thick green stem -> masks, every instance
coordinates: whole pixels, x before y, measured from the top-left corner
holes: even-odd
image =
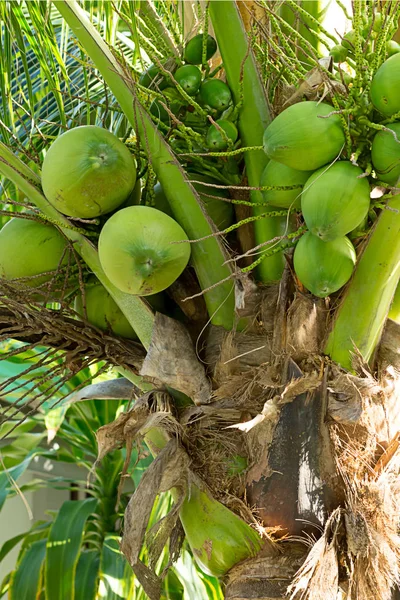
[[[227,79],[236,103],[241,105],[239,127],[242,142],[246,146],[262,146],[263,140],[263,134],[271,119],[265,94],[252,51],[249,47],[249,39],[242,22],[235,0],[223,0],[210,2],[210,14],[225,68]],[[281,235],[285,230],[285,219],[281,217],[266,217],[254,224],[255,240],[257,245]],[[261,175],[269,159],[262,150],[245,153],[246,172],[249,185],[255,187],[259,187]],[[258,269],[258,275],[262,282],[269,282],[279,280],[282,274],[284,262],[282,253],[264,259]],[[259,203],[263,201],[262,193],[255,189],[251,194],[251,200]],[[254,207],[254,214],[258,215],[266,210],[260,207]],[[243,82],[240,81],[243,68]]]
[[[358,351],[366,362],[371,362],[380,339],[390,307],[400,276],[400,195],[396,195],[388,204],[387,208],[382,211],[371,233],[366,246],[359,259],[354,276],[350,283],[343,300],[336,314],[335,320],[324,351],[334,360],[351,371],[353,367],[352,362],[353,352]]]
[[[134,84],[129,73],[123,70],[100,35],[90,22],[82,8],[74,1],[59,0],[55,2],[60,13],[67,22],[101,73],[105,81],[117,99],[124,113],[136,131],[147,153],[168,200],[175,218],[185,231],[190,239],[197,239],[208,235],[214,231],[212,223],[208,221],[201,207],[201,201],[195,190],[188,182],[185,174],[168,145],[137,98]],[[228,329],[232,328],[234,316],[234,302],[233,281],[220,282],[232,276],[231,268],[224,264],[226,256],[220,241],[214,238],[192,245],[192,262],[203,291],[216,285],[204,295],[210,317],[213,324],[222,326]]]

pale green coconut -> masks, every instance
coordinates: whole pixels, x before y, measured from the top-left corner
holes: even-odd
[[[350,240],[346,237],[341,237],[329,242],[325,242],[308,232],[300,238],[296,246],[294,254],[294,268],[297,276],[303,285],[315,296],[324,298],[337,291],[346,284],[352,274],[356,260],[355,250]]]
[[[166,214],[154,208],[145,206],[133,206],[122,209],[111,216],[105,224],[100,234],[99,241],[99,256],[102,267],[110,281],[118,288],[127,293],[144,296],[152,295],[169,287],[179,276],[187,265],[190,255],[190,244],[184,242],[188,239],[186,234],[179,224]]]
[[[368,213],[370,202],[370,189],[368,181],[365,177],[359,177],[364,173],[361,169],[348,161],[340,161],[316,171],[305,183],[301,197],[301,207],[304,219],[309,230],[324,241],[330,241],[343,236],[355,229],[365,218]]]
[[[51,204],[65,215],[81,218],[93,218],[113,211],[125,201],[134,188],[136,180],[136,167],[134,159],[124,144],[114,135],[107,130],[96,126],[82,126],[70,130],[63,134],[52,144],[45,157],[42,170],[42,185],[44,193]]]
[[[38,287],[50,281],[59,267],[68,264],[68,254],[67,241],[57,229],[52,225],[29,219],[16,217],[8,221],[0,231],[0,277],[9,280],[22,278],[20,282],[29,287]],[[49,273],[39,277],[43,273]]]

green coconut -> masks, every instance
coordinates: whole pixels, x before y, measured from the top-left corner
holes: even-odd
[[[228,147],[228,140],[235,142],[238,137],[238,130],[233,122],[223,119],[216,120],[216,125],[211,125],[207,131],[206,142],[209,149],[213,151],[225,151]],[[223,129],[223,134],[219,128]]]
[[[347,161],[342,161],[320,169],[310,176],[305,185],[301,197],[301,207],[304,219],[309,230],[316,236],[325,241],[330,241],[343,236],[356,228],[364,219],[368,213],[370,202],[370,191],[369,184],[366,178],[360,178],[363,172],[360,168]]]
[[[211,187],[197,183],[193,183],[194,188],[196,189],[205,205],[207,212],[219,230],[222,230],[230,226],[234,221],[234,211],[233,206],[230,202],[226,202],[221,199],[225,198],[228,199],[229,197],[227,190]],[[169,215],[173,215],[161,184],[157,183],[154,187],[155,197],[155,207]],[[191,172],[188,175],[189,180],[198,181],[214,184],[221,185],[221,183],[205,175]],[[216,198],[211,198],[207,196],[216,196]]]
[[[294,169],[276,161],[270,159],[262,174],[260,182],[260,186],[283,186],[304,185],[312,173],[311,171],[302,171]],[[290,190],[265,190],[262,192],[264,201],[267,203],[280,208],[291,208],[296,209],[300,208],[301,200],[301,188],[297,188]]]
[[[339,115],[334,114],[328,117],[330,113],[334,112],[334,108],[326,103],[319,103],[312,101],[305,101],[290,106],[276,117],[267,128],[264,133],[264,150],[269,158],[298,170],[313,171],[332,161],[339,156],[345,143],[345,137]]]
[[[28,219],[16,217],[7,222],[0,231],[0,277],[9,280],[25,278],[20,282],[29,287],[38,287],[50,281],[59,267],[68,264],[68,254],[67,241],[57,229],[52,225]],[[37,277],[43,273],[48,274]]]
[[[230,89],[226,83],[218,79],[207,79],[202,84],[200,88],[200,98],[203,103],[213,109],[220,111],[226,110],[232,101],[232,94]]]
[[[162,90],[168,86],[168,81],[165,76],[161,71],[156,65],[152,64],[140,75],[139,80],[139,84],[145,87],[150,89],[154,89],[158,91]]]
[[[129,323],[127,319],[106,289],[101,283],[91,281],[85,288],[85,301],[87,320],[94,326],[103,331],[109,331],[118,336],[130,339],[137,339],[137,335]],[[84,316],[83,300],[80,294],[75,300],[74,308],[79,315]]]
[[[199,90],[202,78],[202,74],[199,68],[193,65],[184,65],[178,68],[174,76],[177,82],[184,90],[187,94],[191,95],[195,95]]]
[[[116,287],[127,293],[144,296],[152,295],[169,287],[179,276],[187,265],[190,255],[190,244],[182,242],[188,239],[186,234],[179,224],[169,216],[154,208],[145,206],[131,206],[118,211],[108,219],[100,233],[99,242],[99,256],[102,267],[107,276]]]
[[[195,36],[187,42],[184,52],[184,60],[188,63],[195,65],[202,63],[203,45],[204,35],[201,33]],[[217,44],[215,39],[211,35],[207,35],[206,44],[206,61],[208,61],[215,53],[217,49]]]
[[[400,44],[399,44],[394,40],[390,40],[386,45],[386,51],[389,57],[395,54],[400,53]]]
[[[399,180],[400,176],[400,122],[396,122],[386,125],[390,130],[394,132],[399,142],[397,142],[394,136],[388,131],[381,131],[376,134],[373,140],[371,150],[372,162],[379,180],[389,184],[395,186]]]
[[[89,125],[71,129],[56,139],[45,156],[42,172],[42,184],[44,193],[50,203],[62,213],[72,217],[85,218],[93,218],[112,211],[125,201],[134,188],[136,180],[136,168],[134,159],[124,144],[108,130]]]
[[[356,260],[355,248],[347,237],[341,237],[329,242],[325,242],[308,232],[300,238],[296,246],[294,254],[294,268],[297,276],[303,285],[314,295],[323,298],[328,296],[343,287],[351,277]]]
[[[370,93],[371,100],[375,108],[384,116],[389,117],[400,111],[400,54],[396,53],[385,61],[377,71],[374,76],[371,84]]]

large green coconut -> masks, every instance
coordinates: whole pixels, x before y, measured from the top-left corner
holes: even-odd
[[[396,53],[385,61],[376,72],[371,84],[370,94],[371,100],[376,109],[384,116],[389,117],[400,111],[400,54]]]
[[[179,276],[187,265],[190,255],[190,244],[183,242],[188,239],[186,234],[179,224],[170,217],[157,209],[145,206],[133,206],[122,209],[111,216],[105,224],[100,234],[99,241],[99,256],[102,267],[110,281],[121,290],[128,293],[145,296],[157,293],[169,287]]]
[[[299,185],[303,186],[313,172],[309,171],[300,171],[287,166],[274,160],[270,160],[264,170],[261,177],[260,186],[275,186],[288,186]],[[291,208],[295,209],[300,208],[302,188],[297,188],[290,190],[262,190],[264,202],[280,208]]]
[[[390,185],[395,186],[399,180],[400,176],[400,122],[395,122],[386,126],[394,132],[399,142],[395,138],[389,131],[381,131],[376,134],[373,140],[371,152],[372,160],[378,179]]]
[[[319,169],[306,181],[301,197],[301,207],[304,219],[310,231],[324,241],[330,241],[343,236],[356,228],[364,219],[368,213],[370,201],[370,188],[366,178],[360,178],[363,172],[360,168],[347,161],[340,161],[330,166]]]
[[[338,157],[345,143],[345,137],[340,118],[337,114],[328,115],[334,111],[333,107],[325,103],[319,103],[312,101],[305,101],[290,106],[276,117],[267,128],[264,133],[264,150],[269,158],[298,170],[313,171],[332,161]]]
[[[9,280],[23,278],[21,284],[31,287],[38,287],[50,281],[59,267],[68,264],[68,254],[67,241],[54,226],[34,220],[16,217],[10,220],[0,231],[0,277]],[[37,277],[43,273],[48,274]]]
[[[56,139],[45,156],[42,172],[42,184],[44,193],[51,204],[65,215],[81,218],[93,218],[112,211],[125,201],[135,186],[136,178],[136,168],[134,159],[124,144],[115,136],[107,130],[96,126],[83,126],[69,130]]]
[[[225,202],[223,198],[229,199],[229,195],[226,190],[219,188],[215,188],[197,183],[193,183],[194,187],[199,194],[202,201],[204,202],[207,212],[219,230],[222,230],[230,226],[234,220],[234,214],[233,205],[229,202]],[[166,196],[159,182],[154,188],[155,196],[155,207],[172,216],[172,212],[170,208]],[[219,182],[205,175],[191,172],[188,175],[189,180],[197,181],[201,181],[205,183],[217,184],[221,185]],[[211,198],[208,196],[216,196]]]
[[[101,283],[95,280],[95,282],[91,281],[85,288],[85,301],[87,320],[96,327],[103,331],[109,331],[118,336],[130,339],[137,339],[137,336],[127,319],[111,296]],[[80,294],[75,300],[75,309],[78,314],[84,316],[83,300]]]
[[[301,237],[296,246],[294,254],[294,268],[297,276],[303,285],[316,296],[324,298],[340,289],[351,277],[356,260],[356,254],[353,245],[347,237],[341,237],[329,242],[325,242],[308,232]]]

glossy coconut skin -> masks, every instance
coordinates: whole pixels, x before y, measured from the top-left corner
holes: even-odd
[[[329,242],[324,242],[317,237],[308,232],[300,238],[295,249],[294,256],[294,268],[297,276],[303,285],[313,294],[318,297],[324,298],[335,292],[345,285],[350,278],[352,274],[356,260],[356,254],[353,245],[347,237],[341,237]]]
[[[394,132],[399,142],[397,142],[393,135],[388,131],[381,131],[376,134],[373,140],[371,150],[372,162],[379,180],[389,184],[395,186],[399,180],[400,176],[400,122],[394,122],[386,126]]]
[[[184,58],[185,61],[193,65],[197,65],[202,63],[203,39],[203,34],[198,34],[188,41],[185,47]],[[217,44],[215,40],[211,35],[207,35],[206,48],[206,60],[208,61],[215,53],[217,49]]]
[[[177,222],[164,213],[154,208],[145,206],[131,206],[115,213],[105,224],[100,234],[99,241],[99,256],[102,267],[110,280],[117,288],[127,293],[144,296],[152,295],[169,287],[179,276],[187,265],[190,255],[190,244],[183,242],[188,239],[184,231]]]
[[[221,112],[222,111],[228,108],[232,100],[232,95],[229,87],[222,81],[218,79],[208,79],[203,82],[200,88],[200,98],[203,103],[211,108]]]
[[[187,94],[191,95],[195,95],[199,90],[202,78],[202,74],[200,70],[196,66],[192,65],[184,65],[178,68],[174,76],[179,85],[184,89]]]
[[[81,218],[93,218],[115,210],[129,195],[135,186],[136,178],[136,167],[134,159],[124,144],[115,136],[107,130],[96,126],[82,126],[70,130],[60,136],[51,146],[44,159],[42,171],[42,185],[44,193],[51,204],[61,212],[69,216]]]
[[[272,186],[270,187],[283,186],[304,185],[311,175],[312,171],[301,171],[287,166],[271,159],[263,171],[260,182],[261,187]],[[302,187],[290,190],[265,190],[262,192],[264,201],[273,206],[281,208],[288,208],[299,209],[301,204],[301,199]]]
[[[323,167],[312,174],[305,184],[301,197],[301,207],[304,219],[309,230],[323,241],[330,241],[342,237],[356,228],[365,218],[368,213],[370,202],[370,187],[366,178],[360,178],[364,171],[347,161],[339,161],[328,167]]]
[[[56,228],[51,225],[33,220],[16,217],[7,222],[0,231],[0,277],[7,280],[34,276],[49,272],[55,272],[60,265],[68,265],[67,241]],[[22,284],[31,287],[37,287],[51,280],[54,275],[50,273],[34,279],[26,279],[21,281]]]
[[[208,148],[212,151],[223,151],[227,149],[228,143],[223,134],[215,125],[211,125],[207,131],[206,140]],[[233,142],[237,141],[238,135],[238,131],[234,123],[230,121],[224,119],[220,119],[215,122],[225,133],[226,137]]]
[[[333,107],[325,103],[319,103],[311,101],[304,101],[291,106],[278,115],[265,130],[263,141],[265,151],[269,158],[282,163],[294,169],[300,170],[313,171],[332,161],[338,157],[345,144],[345,138],[339,115],[327,116],[334,111]]]
[[[376,109],[384,116],[389,117],[400,111],[400,96],[399,92],[400,86],[400,54],[396,53],[385,61],[376,72],[371,84],[370,94],[371,100]]]

